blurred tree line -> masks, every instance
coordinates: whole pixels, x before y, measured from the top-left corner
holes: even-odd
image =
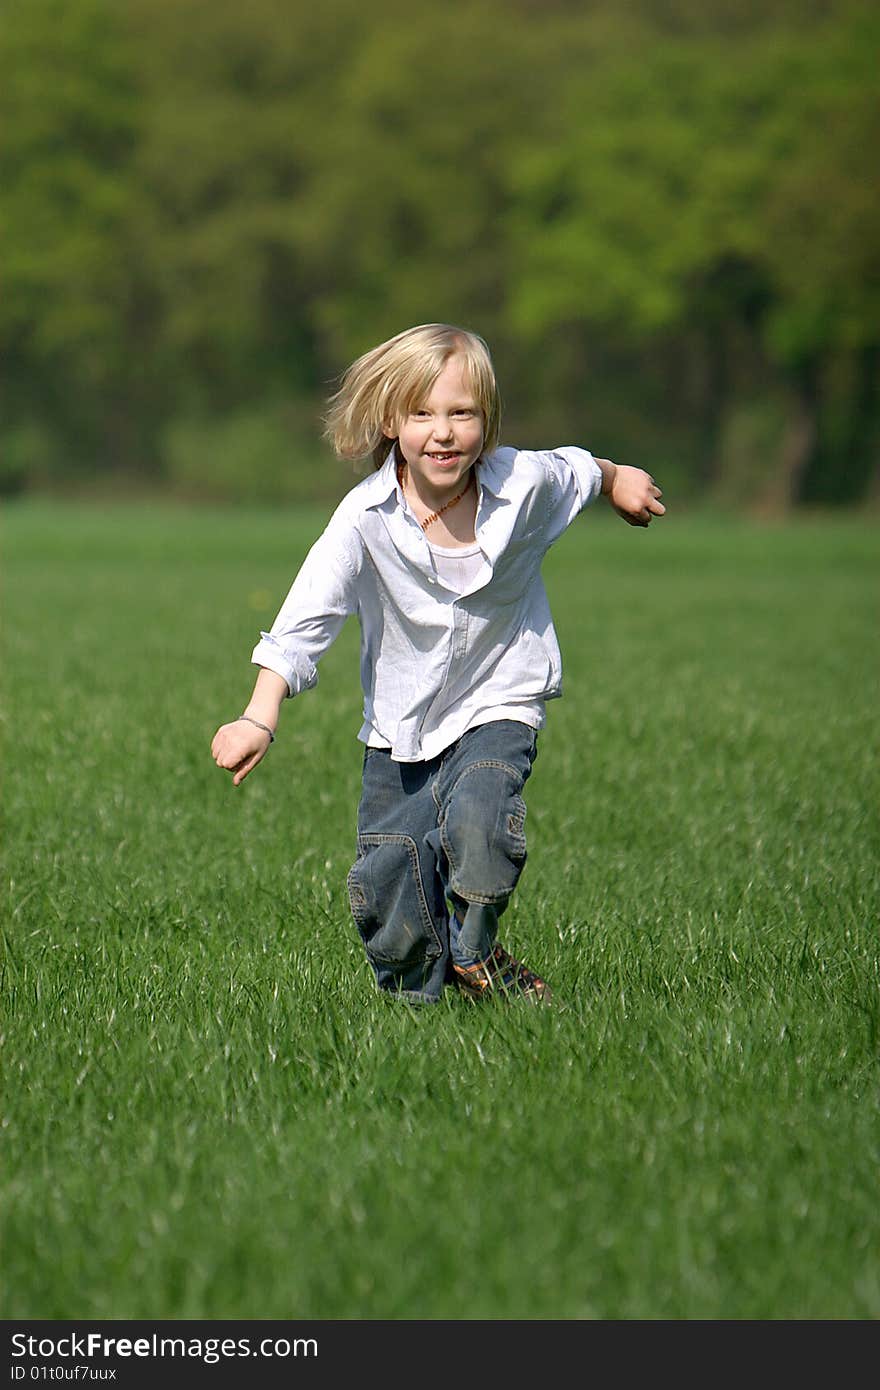
[[[678,495],[767,508],[856,502],[880,492],[880,199],[877,192],[879,7],[873,1],[773,0],[446,0],[442,5],[360,0],[4,0],[0,5],[0,155],[3,267],[0,326],[5,381],[0,491],[130,481],[201,497],[291,500],[337,494],[353,482],[320,442],[321,408],[335,378],[357,353],[413,323],[446,319],[478,329],[492,345],[505,397],[505,440],[525,446],[575,442],[654,471]]]

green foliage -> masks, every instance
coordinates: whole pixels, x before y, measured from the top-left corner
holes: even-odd
[[[68,452],[78,453],[80,424],[94,424],[83,398],[95,398],[105,408],[112,397],[126,394],[131,384],[131,301],[136,278],[131,266],[139,193],[133,162],[144,112],[136,90],[134,49],[118,7],[104,0],[40,0],[6,5],[0,30],[0,65],[5,73],[0,94],[0,173],[3,182],[4,268],[2,332],[11,378],[24,415],[48,416],[50,428],[72,424]]]
[[[7,433],[0,456],[0,495],[10,496],[22,491],[30,480],[45,475],[45,466],[52,453],[52,443],[47,431],[32,423],[24,423]]]
[[[240,420],[264,413],[269,437],[278,400],[308,401],[311,450],[329,385],[355,353],[412,322],[445,319],[478,327],[497,351],[514,443],[576,438],[651,468],[661,438],[676,457],[684,491],[730,495],[725,462],[733,415],[788,406],[790,416],[766,465],[779,498],[859,499],[877,460],[880,202],[873,165],[880,115],[875,79],[880,19],[868,0],[815,4],[672,0],[617,7],[460,0],[414,12],[403,0],[332,0],[321,7],[226,0],[9,0],[0,25],[0,144],[6,272],[0,331],[10,387],[9,430],[46,429],[71,469],[137,472],[158,482],[181,475],[180,435],[198,418],[241,435]],[[247,449],[235,444],[245,467],[237,489],[248,495]],[[224,492],[237,490],[232,464]]]
[[[303,453],[305,432],[295,410],[281,402],[212,417],[177,418],[170,424],[164,443],[168,481],[178,495],[215,501],[282,502],[316,501],[328,493],[327,462],[314,447],[311,455]],[[358,481],[348,464],[335,464],[339,491]]]

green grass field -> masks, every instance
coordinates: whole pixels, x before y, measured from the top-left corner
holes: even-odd
[[[351,623],[323,662],[320,687],[287,706],[270,757],[238,791],[208,755],[214,728],[240,711],[252,684],[251,647],[277,607],[323,516],[18,503],[3,516],[4,836],[8,896],[2,962],[1,1315],[7,1318],[804,1319],[880,1317],[878,1026],[877,528],[865,520],[804,520],[787,527],[687,517],[635,532],[597,507],[552,552],[545,569],[565,660],[566,698],[551,706],[528,796],[529,864],[505,922],[504,941],[549,978],[561,1007],[479,1006],[455,997],[421,1013],[379,999],[349,916],[344,879],[352,859],[360,767],[357,631]]]

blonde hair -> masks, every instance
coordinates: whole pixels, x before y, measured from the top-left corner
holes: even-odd
[[[428,324],[410,328],[362,355],[344,372],[339,389],[330,397],[324,433],[339,457],[354,460],[371,455],[376,469],[381,468],[396,441],[384,434],[384,424],[397,422],[422,404],[451,356],[460,356],[463,360],[465,378],[482,412],[484,425],[484,449],[497,445],[500,429],[501,403],[488,345],[477,333],[452,325]]]

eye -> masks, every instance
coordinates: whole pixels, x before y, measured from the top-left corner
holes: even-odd
[[[419,409],[411,412],[411,418],[421,419],[429,417],[430,412],[425,409]]]

